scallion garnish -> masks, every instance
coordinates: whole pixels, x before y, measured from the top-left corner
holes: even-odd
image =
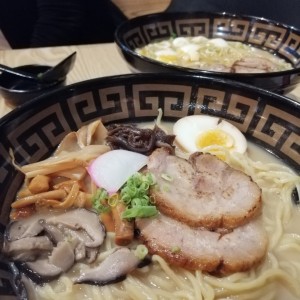
[[[140,244],[141,245],[138,245],[134,251],[134,255],[141,260],[145,258],[147,256],[148,252],[148,248],[144,245]]]
[[[149,192],[149,188],[155,184],[155,180],[154,176],[150,173],[143,174],[141,173],[137,173],[132,175],[123,186],[120,192],[110,195],[108,193],[105,189],[101,188],[97,189],[96,193],[92,198],[92,202],[93,208],[99,213],[109,212],[111,208],[117,205],[120,200],[125,204],[126,208],[121,217],[126,219],[150,217],[157,214],[157,210],[154,204],[154,199],[149,197],[148,192]]]
[[[99,213],[101,213],[108,212],[110,209],[110,205],[109,207],[108,200],[109,196],[106,190],[102,188],[99,188],[93,196],[92,199],[92,205],[95,210]]]
[[[172,246],[171,252],[174,254],[179,253],[181,250],[179,246],[174,246],[173,248]]]
[[[147,206],[135,206],[131,208],[127,208],[124,212],[123,211],[122,218],[128,219],[135,218],[142,218],[151,217],[157,214],[157,210],[155,206],[151,205]]]
[[[153,204],[153,199],[150,199],[148,194],[149,188],[155,184],[155,180],[154,176],[150,173],[146,173],[144,174],[140,173],[136,173],[129,178],[121,190],[120,195],[121,199],[127,207],[125,211],[123,212],[122,217],[128,219],[139,217],[140,218],[153,216],[157,214],[157,210]]]
[[[165,180],[170,182],[173,181],[173,177],[172,176],[165,173],[162,173],[161,175],[161,179],[162,178]]]

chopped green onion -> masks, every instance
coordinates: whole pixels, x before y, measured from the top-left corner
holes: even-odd
[[[144,259],[147,255],[148,254],[148,250],[146,246],[144,245],[138,245],[134,251],[134,255],[141,260]]]
[[[155,196],[151,195],[149,198],[150,204],[155,205],[156,201],[156,200]]]
[[[164,180],[172,182],[170,181],[173,181],[173,177],[167,174],[163,173],[162,172],[161,176]]]
[[[95,210],[99,213],[107,212],[111,209],[110,208],[107,202],[108,196],[109,196],[106,190],[102,188],[98,189],[97,189],[96,193],[93,195],[92,200],[92,205]]]
[[[143,174],[141,173],[136,173],[130,177],[124,185],[120,192],[121,198],[123,202],[127,207],[125,211],[123,212],[122,217],[128,219],[139,217],[141,218],[145,217],[149,217],[153,216],[157,214],[157,209],[152,203],[148,194],[149,188],[155,184],[155,180],[154,176],[150,173]]]
[[[121,217],[127,219],[138,218],[151,217],[157,214],[157,210],[155,206],[152,198],[150,198],[148,194],[149,188],[155,184],[155,180],[154,176],[150,173],[143,174],[141,173],[136,173],[130,177],[121,189],[120,194],[116,193],[117,194],[109,195],[105,189],[101,188],[98,189],[92,198],[92,204],[94,209],[99,213],[108,212],[113,207],[117,205],[120,200],[125,204],[126,208]]]
[[[169,192],[170,190],[170,189],[169,185],[165,184],[162,186],[163,193],[164,192]]]
[[[131,197],[128,195],[123,195],[122,197],[122,201],[123,201],[125,205],[129,205],[131,201]]]
[[[157,210],[155,206],[150,205],[148,206],[135,206],[131,208],[127,208],[122,214],[122,218],[126,219],[139,218],[145,218],[154,216],[157,214]]]
[[[119,200],[119,196],[116,192],[115,194],[109,196],[109,197],[107,201],[107,202],[109,206],[114,207],[118,204]]]
[[[93,196],[92,199],[92,205],[95,210],[99,213],[102,213],[110,211],[111,207],[115,207],[118,203],[120,201],[119,196],[117,193],[110,195],[108,193],[105,189],[101,188],[99,188]]]
[[[173,248],[172,246],[171,252],[174,254],[179,253],[181,250],[182,249],[178,246],[174,246]]]

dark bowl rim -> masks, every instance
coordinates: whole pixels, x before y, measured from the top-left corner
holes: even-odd
[[[48,98],[59,93],[70,90],[71,91],[78,87],[84,86],[88,84],[92,84],[100,81],[104,83],[109,82],[114,82],[120,84],[120,81],[125,81],[137,78],[141,80],[149,80],[153,79],[160,80],[185,79],[203,80],[222,84],[229,87],[232,86],[237,89],[241,89],[242,91],[256,93],[267,97],[268,98],[272,98],[272,101],[283,101],[289,105],[300,111],[300,102],[286,96],[249,84],[229,79],[203,75],[186,74],[174,73],[176,74],[168,73],[162,73],[158,74],[150,73],[129,73],[126,74],[107,76],[90,79],[73,83],[69,85],[62,86],[31,99],[15,108],[0,119],[0,128],[16,118],[31,108],[36,103],[42,102],[44,98]]]
[[[284,101],[291,107],[300,111],[300,102],[295,100],[275,93],[252,85],[227,79],[208,76],[204,76],[188,74],[162,74],[140,73],[138,74],[129,74],[115,75],[95,78],[77,82],[72,84],[61,87],[55,90],[34,98],[30,100],[22,105],[17,107],[12,111],[0,118],[0,131],[4,127],[27,111],[31,110],[31,107],[35,107],[35,104],[58,93],[62,93],[65,91],[70,91],[74,90],[78,87],[79,89],[87,85],[92,85],[96,83],[102,83],[104,84],[109,83],[117,85],[120,85],[121,81],[128,82],[135,79],[146,80],[156,79],[155,80],[163,79],[167,80],[178,79],[190,79],[208,82],[219,83],[225,87],[229,87],[231,86],[235,89],[240,89],[246,92],[255,93],[262,96],[266,96],[267,99],[272,98],[272,101]],[[7,261],[5,261],[5,267],[7,266],[12,274],[13,285],[18,293],[18,299],[27,299],[27,295],[23,284],[20,280],[20,274],[21,274],[14,264]],[[58,98],[57,103],[65,100]]]
[[[176,17],[191,16],[195,15],[195,16],[204,14],[214,16],[223,16],[235,18],[238,17],[252,19],[256,21],[261,21],[275,25],[280,26],[284,28],[300,34],[300,29],[290,25],[262,17],[253,16],[251,15],[222,12],[192,11],[194,12],[163,12],[144,15],[140,16],[130,19],[124,21],[120,24],[117,27],[114,34],[114,38],[115,42],[121,50],[121,51],[138,59],[143,60],[147,62],[155,65],[159,67],[163,67],[170,70],[190,73],[199,75],[203,75],[222,77],[230,79],[241,78],[266,78],[270,77],[279,76],[290,75],[300,73],[300,66],[298,67],[283,71],[276,72],[260,73],[236,73],[220,72],[205,70],[201,70],[178,66],[170,64],[163,63],[153,59],[148,58],[137,53],[125,45],[122,33],[128,26],[134,25],[138,25],[141,21],[144,22],[152,19]]]

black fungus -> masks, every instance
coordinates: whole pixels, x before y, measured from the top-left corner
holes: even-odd
[[[173,151],[173,143],[176,135],[168,135],[161,129],[157,126],[154,127],[154,129],[143,128],[139,128],[133,124],[113,124],[107,126],[108,131],[108,135],[106,139],[109,146],[113,149],[122,149],[131,151],[139,153],[146,155],[150,155],[156,148],[162,147],[166,147]]]

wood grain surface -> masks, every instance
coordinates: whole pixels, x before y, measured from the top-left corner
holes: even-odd
[[[15,50],[0,50],[0,63],[13,67],[29,64],[37,64],[54,65],[71,53],[76,51],[77,55],[74,67],[68,75],[66,84],[70,84],[94,78],[121,74],[132,73],[129,67],[118,52],[117,47],[113,42],[109,44],[95,44],[91,45],[69,46],[42,48],[38,48]],[[9,106],[0,95],[0,117],[6,114],[14,108]]]

